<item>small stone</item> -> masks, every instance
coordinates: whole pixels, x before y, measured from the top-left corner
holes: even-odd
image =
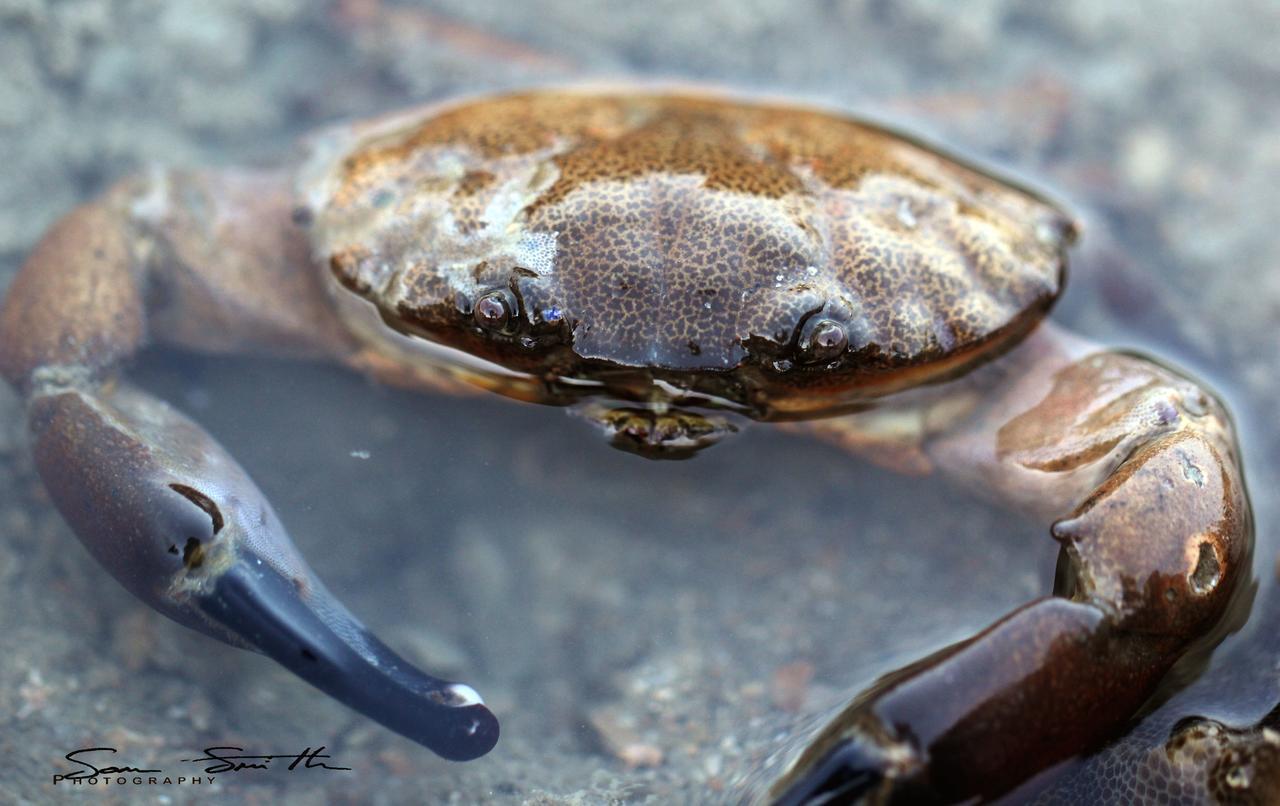
[[[388,748],[377,753],[377,761],[395,777],[405,777],[414,774],[415,768],[414,761],[401,750]]]
[[[664,760],[664,755],[661,749],[653,745],[642,743],[631,743],[622,747],[617,754],[619,759],[630,769],[643,768],[650,768],[660,766]]]
[[[591,710],[588,715],[588,723],[595,733],[604,749],[631,769],[661,765],[665,759],[662,749],[643,740],[637,729],[635,714],[616,706],[603,706]]]
[[[772,677],[770,691],[773,704],[782,710],[794,713],[802,709],[808,697],[810,684],[814,674],[814,666],[806,661],[797,661],[777,668]]]

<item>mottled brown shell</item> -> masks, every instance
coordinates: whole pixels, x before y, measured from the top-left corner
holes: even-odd
[[[737,371],[737,382],[772,389],[861,389],[864,395],[914,383],[970,362],[988,348],[1020,337],[1049,306],[1061,287],[1065,248],[1075,230],[1066,215],[1040,198],[882,128],[822,111],[707,96],[559,91],[518,94],[444,106],[351,131],[321,147],[304,177],[302,192],[314,222],[314,248],[342,285],[373,301],[392,325],[520,370],[585,377],[628,366],[671,378]],[[515,309],[511,326],[495,332],[477,326],[471,312],[478,297],[505,288]],[[805,328],[825,319],[837,322],[849,336],[845,352],[813,361]]]

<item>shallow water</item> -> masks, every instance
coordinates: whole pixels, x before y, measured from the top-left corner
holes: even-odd
[[[67,750],[108,743],[148,766],[164,766],[217,742],[274,751],[321,744],[353,771],[324,777],[275,770],[198,785],[113,790],[120,801],[330,798],[380,802],[696,802],[740,799],[822,713],[879,675],[971,633],[1051,587],[1055,549],[1041,524],[1020,524],[955,490],[866,467],[827,447],[757,427],[687,463],[647,462],[614,451],[564,412],[492,399],[432,399],[390,390],[328,367],[157,354],[142,357],[133,376],[204,423],[253,473],[329,586],[391,643],[425,665],[475,684],[503,719],[503,742],[486,759],[451,765],[332,704],[267,661],[211,643],[142,608],[95,567],[47,502],[31,467],[15,398],[0,390],[0,709],[4,799],[39,803],[65,794],[48,783]],[[113,3],[0,3],[0,152],[0,286],[51,219],[116,177],[150,163],[271,161],[296,134],[322,122],[461,92],[576,76],[697,78],[831,102],[920,126],[935,137],[1035,177],[1074,203],[1089,224],[1058,319],[1103,340],[1155,351],[1213,380],[1239,417],[1259,529],[1255,564],[1265,601],[1272,586],[1280,436],[1270,407],[1279,387],[1280,288],[1272,221],[1280,175],[1276,63],[1266,33],[1275,12],[1238,3],[1229,14],[1188,3],[1176,12],[1084,2],[1032,14],[988,1],[953,17],[927,3],[771,4],[573,5],[327,3]],[[1256,620],[1218,651],[1214,674],[1259,630]]]

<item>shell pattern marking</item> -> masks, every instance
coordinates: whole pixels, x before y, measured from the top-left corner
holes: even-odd
[[[312,158],[301,193],[314,212],[313,247],[344,285],[374,302],[391,325],[483,356],[512,369],[569,375],[603,365],[685,373],[753,366],[773,384],[876,395],[966,363],[994,341],[1015,340],[1047,310],[1060,287],[1066,247],[1075,235],[1068,217],[1041,199],[879,128],[820,112],[681,96],[589,96],[532,93],[486,100],[359,131],[344,146]],[[506,339],[478,338],[472,317],[475,300],[492,289],[509,289],[513,320]],[[802,355],[808,320],[840,322],[850,348],[832,361]]]

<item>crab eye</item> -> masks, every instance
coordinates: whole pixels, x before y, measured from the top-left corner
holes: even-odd
[[[505,290],[493,290],[480,297],[475,304],[473,314],[476,323],[487,330],[501,330],[507,327],[515,310],[515,302],[510,292]]]
[[[819,363],[835,359],[843,353],[848,345],[848,335],[843,325],[831,319],[820,319],[806,328],[807,334],[803,335],[799,345],[804,360],[808,362]]]

